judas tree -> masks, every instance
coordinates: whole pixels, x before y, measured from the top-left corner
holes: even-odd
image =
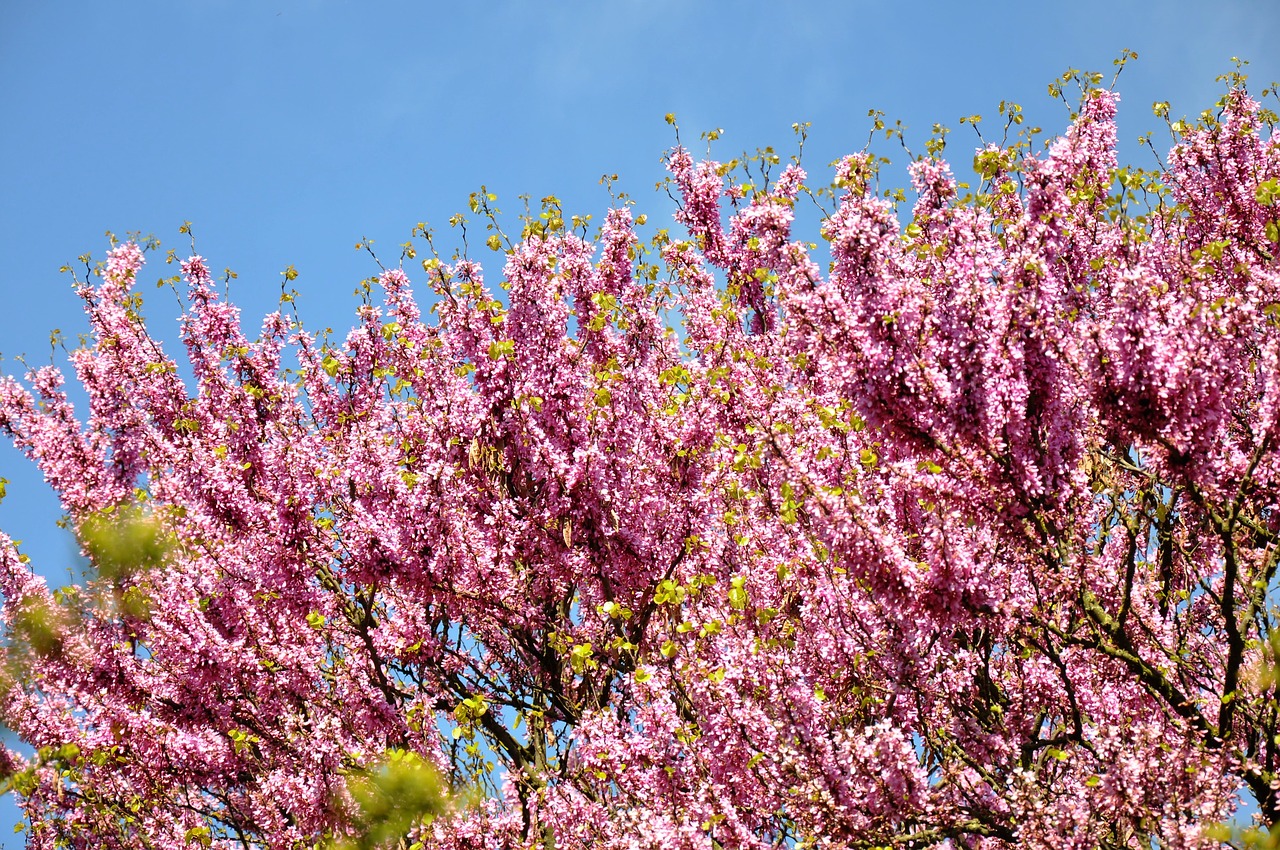
[[[2,717],[29,748],[4,755],[33,847],[310,847],[347,838],[418,847],[1189,847],[1210,843],[1244,798],[1267,827],[1280,823],[1275,597],[1280,527],[1280,147],[1273,121],[1237,79],[1214,112],[1172,125],[1175,145],[1156,170],[1118,167],[1112,94],[1088,78],[1069,129],[1038,151],[1023,139],[981,144],[972,185],[958,182],[935,143],[909,166],[915,205],[877,192],[877,159],[865,152],[838,161],[831,186],[812,188],[799,164],[699,162],[680,146],[667,159],[678,227],[642,242],[627,204],[610,211],[595,240],[551,198],[510,243],[495,229],[489,245],[506,256],[497,286],[466,256],[426,259],[416,299],[404,260],[368,284],[355,327],[340,344],[310,335],[283,309],[248,335],[199,255],[183,261],[182,365],[147,332],[136,291],[144,251],[126,242],[80,287],[92,335],[70,362],[88,405],[82,422],[53,366],[0,382],[0,425],[40,467],[96,570],[83,583],[51,592],[5,538],[0,571],[9,641]],[[396,829],[362,833],[373,790],[411,782],[416,764],[448,786],[438,797],[419,792]],[[813,242],[792,231],[802,210],[824,208]],[[472,208],[498,221],[484,193]]]

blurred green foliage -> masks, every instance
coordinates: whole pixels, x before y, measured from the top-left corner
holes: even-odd
[[[414,829],[428,824],[447,809],[450,797],[448,788],[438,771],[414,752],[393,748],[380,763],[372,768],[352,775],[346,786],[356,810],[351,818],[352,834],[334,841],[331,850],[389,850],[395,848],[422,850],[424,844],[419,840],[409,845],[408,837]]]

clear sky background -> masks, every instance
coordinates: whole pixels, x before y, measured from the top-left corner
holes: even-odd
[[[178,226],[192,220],[200,254],[240,274],[230,289],[252,329],[277,302],[283,268],[297,267],[301,314],[308,327],[344,331],[352,321],[355,285],[378,269],[352,245],[367,236],[388,262],[419,220],[434,224],[446,251],[457,245],[446,221],[483,182],[513,214],[518,194],[561,196],[567,211],[602,218],[610,199],[598,179],[609,172],[652,218],[669,217],[670,201],[653,190],[674,137],[663,114],[675,112],[687,143],[705,129],[725,128],[714,154],[722,160],[766,144],[793,153],[792,122],[813,122],[804,162],[814,180],[829,176],[828,162],[864,146],[872,107],[908,125],[908,142],[920,151],[935,121],[952,127],[948,152],[960,171],[968,166],[977,139],[957,119],[980,112],[993,127],[1000,100],[1021,102],[1030,122],[1056,134],[1066,125],[1066,108],[1047,97],[1046,85],[1069,67],[1112,73],[1112,61],[1126,47],[1139,53],[1120,78],[1122,158],[1151,166],[1134,139],[1150,129],[1160,150],[1168,146],[1151,102],[1170,100],[1174,117],[1213,107],[1234,55],[1249,60],[1255,91],[1280,77],[1279,0],[1003,2],[805,2],[630,0],[441,3],[323,0],[131,0],[127,3],[0,0],[0,349],[3,373],[50,362],[49,332],[59,327],[72,342],[87,327],[68,278],[57,269],[85,252],[103,257],[106,230],[154,232],[166,248],[187,248]],[[53,583],[64,584],[75,546],[54,524],[61,511],[31,465],[8,445],[0,447],[0,475],[10,480],[0,523]],[[175,341],[173,296],[146,283],[173,272],[154,255],[142,278],[156,337]],[[0,847],[21,848],[11,799],[0,800]],[[499,256],[478,250],[496,280]]]

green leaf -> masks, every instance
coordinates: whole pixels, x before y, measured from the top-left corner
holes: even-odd
[[[1259,184],[1256,194],[1256,199],[1258,203],[1265,206],[1269,206],[1273,205],[1278,197],[1280,197],[1280,181],[1275,178],[1271,178]]]
[[[687,594],[686,589],[673,580],[668,579],[661,582],[655,590],[654,599],[655,603],[660,605],[671,604],[679,604],[683,602]]]
[[[186,831],[184,838],[186,842],[198,844],[203,847],[212,847],[212,834],[210,828],[206,826],[198,826]]]

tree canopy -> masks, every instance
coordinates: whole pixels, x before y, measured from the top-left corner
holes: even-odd
[[[341,343],[305,331],[286,302],[251,338],[199,254],[181,260],[183,365],[147,331],[138,289],[144,246],[122,242],[79,284],[92,334],[70,363],[89,404],[82,423],[55,367],[0,381],[0,427],[41,467],[96,571],[85,583],[51,591],[6,537],[0,540],[0,589],[9,637],[0,716],[35,752],[4,751],[4,771],[27,814],[31,848],[407,846],[473,848],[1195,847],[1215,843],[1243,796],[1267,826],[1280,824],[1276,572],[1280,557],[1280,147],[1274,120],[1238,79],[1200,121],[1171,123],[1175,144],[1157,168],[1120,167],[1116,151],[1116,95],[1085,75],[1077,114],[1063,134],[1037,149],[1008,108],[1003,138],[978,147],[971,184],[955,177],[937,140],[909,165],[915,204],[877,188],[878,158],[867,150],[842,159],[823,188],[774,155],[721,164],[676,147],[667,158],[677,226],[642,240],[629,203],[610,210],[596,237],[550,197],[508,242],[487,192],[471,199],[505,265],[496,288],[471,256],[438,257],[425,226],[364,292],[356,325]],[[813,242],[793,230],[799,206],[821,210]],[[410,288],[419,255],[429,311]]]

